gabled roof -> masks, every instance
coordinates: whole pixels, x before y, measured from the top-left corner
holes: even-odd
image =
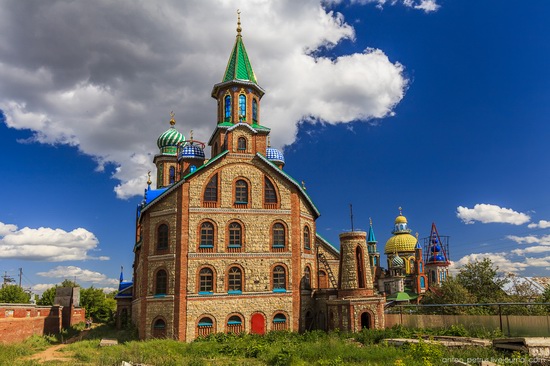
[[[293,185],[298,188],[298,189],[302,194],[313,210],[316,216],[316,218],[320,216],[320,213],[316,207],[313,203],[311,199],[307,194],[304,188],[296,181],[289,175],[272,162],[265,157],[259,153],[255,153],[261,160],[265,162],[281,175],[289,182]]]
[[[217,127],[212,134],[208,142],[208,145],[211,145],[215,136],[219,129],[224,129],[228,131],[231,131],[241,126],[246,126],[252,133],[256,134],[259,132],[263,132],[265,133],[270,131],[271,129],[267,127],[257,124],[252,124],[252,125],[245,123],[240,122],[238,123],[226,122],[222,122],[217,125]]]
[[[190,177],[200,171],[211,165],[229,152],[226,150],[208,161],[207,163],[199,167],[193,172],[188,174],[182,179],[176,183],[171,186],[144,207],[141,210],[141,214],[152,206],[157,202],[159,202],[162,198],[170,193],[180,186]]]

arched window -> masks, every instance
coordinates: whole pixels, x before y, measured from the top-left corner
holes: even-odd
[[[241,293],[242,291],[242,272],[240,268],[236,266],[234,266],[229,269],[228,274],[228,293]]]
[[[232,315],[228,320],[226,330],[227,328],[227,333],[233,333],[237,334],[242,332],[243,330],[243,324],[242,319],[241,317],[237,315]]]
[[[358,288],[365,288],[365,277],[364,272],[363,257],[363,253],[360,247],[358,245],[356,248],[356,256],[357,276],[357,280]]]
[[[240,94],[239,97],[239,122],[246,121],[246,97],[244,94]]]
[[[200,243],[199,248],[214,248],[214,225],[210,222],[204,222],[201,224],[200,235]]]
[[[248,202],[248,185],[246,181],[242,180],[237,180],[235,186],[235,203],[238,204],[247,204]]]
[[[268,205],[272,205],[277,204],[277,196],[275,188],[272,182],[266,177],[264,177],[264,203]]]
[[[169,169],[169,184],[173,184],[175,181],[175,167],[173,166],[172,165]]]
[[[410,258],[412,259],[409,259],[409,269],[410,269],[409,273],[411,273],[411,274],[415,272],[415,266],[414,259]]]
[[[286,240],[285,229],[284,225],[280,223],[275,223],[272,228],[272,247],[275,249],[284,249],[286,244]]]
[[[286,292],[286,272],[284,267],[280,265],[278,265],[273,268],[272,277],[273,288],[273,292]]]
[[[166,322],[162,319],[158,319],[153,322],[153,338],[166,338]]]
[[[318,273],[319,279],[319,286],[321,289],[328,288],[329,288],[328,282],[328,278],[327,274],[324,270],[320,270]]]
[[[213,333],[214,330],[213,321],[210,317],[202,317],[199,321],[197,325],[197,336],[199,337],[203,337]]]
[[[168,236],[169,230],[167,225],[166,224],[162,224],[158,226],[157,233],[157,250],[161,251],[163,250],[167,250],[168,248]]]
[[[157,271],[155,278],[155,289],[154,294],[157,295],[166,295],[167,291],[167,274],[165,270],[162,269]]]
[[[207,184],[204,192],[204,196],[203,200],[206,202],[217,202],[218,198],[218,174],[215,174],[210,180]]]
[[[310,242],[310,234],[309,227],[307,226],[304,227],[303,235],[304,245],[304,249],[309,250],[311,249]]]
[[[232,222],[229,226],[229,239],[228,248],[241,248],[242,246],[242,228],[240,224],[236,222]]]
[[[242,137],[239,137],[238,140],[238,151],[246,151],[247,147],[247,143],[246,138]]]
[[[224,99],[224,121],[231,121],[231,99],[230,95],[226,95]]]
[[[252,118],[254,123],[256,123],[258,120],[257,116],[258,114],[258,104],[256,99],[254,98],[252,102]]]
[[[311,289],[311,271],[309,267],[307,265],[304,270],[303,287],[305,289]]]
[[[214,290],[214,275],[213,270],[207,267],[200,269],[199,276],[199,294],[211,294]]]
[[[273,330],[278,330],[278,331],[287,329],[287,319],[285,315],[281,313],[277,313],[274,317],[273,320]]]
[[[425,279],[424,277],[420,277],[420,286],[423,290],[425,287]]]

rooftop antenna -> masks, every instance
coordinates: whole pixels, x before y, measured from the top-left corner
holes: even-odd
[[[350,202],[350,217],[351,225],[351,229],[352,233],[354,231],[353,214],[352,204]]]

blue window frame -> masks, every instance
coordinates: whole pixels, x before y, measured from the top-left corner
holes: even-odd
[[[244,94],[240,94],[239,97],[239,122],[244,121],[246,121],[246,97]]]
[[[230,95],[226,95],[224,99],[224,120],[226,121],[230,121],[231,119],[231,99]]]
[[[257,118],[258,108],[258,104],[256,99],[253,99],[252,106],[252,118],[255,123],[259,120]]]

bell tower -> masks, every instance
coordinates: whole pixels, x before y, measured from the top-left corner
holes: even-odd
[[[260,124],[260,101],[265,92],[258,84],[244,45],[241,32],[240,12],[238,10],[237,35],[222,81],[214,85],[211,96],[217,100],[217,127],[208,143],[211,147],[213,157],[226,150],[236,153],[249,153],[254,154],[258,152],[265,156],[266,154],[267,142],[266,138],[269,133],[270,129]],[[241,126],[245,132],[238,135],[231,133]]]

